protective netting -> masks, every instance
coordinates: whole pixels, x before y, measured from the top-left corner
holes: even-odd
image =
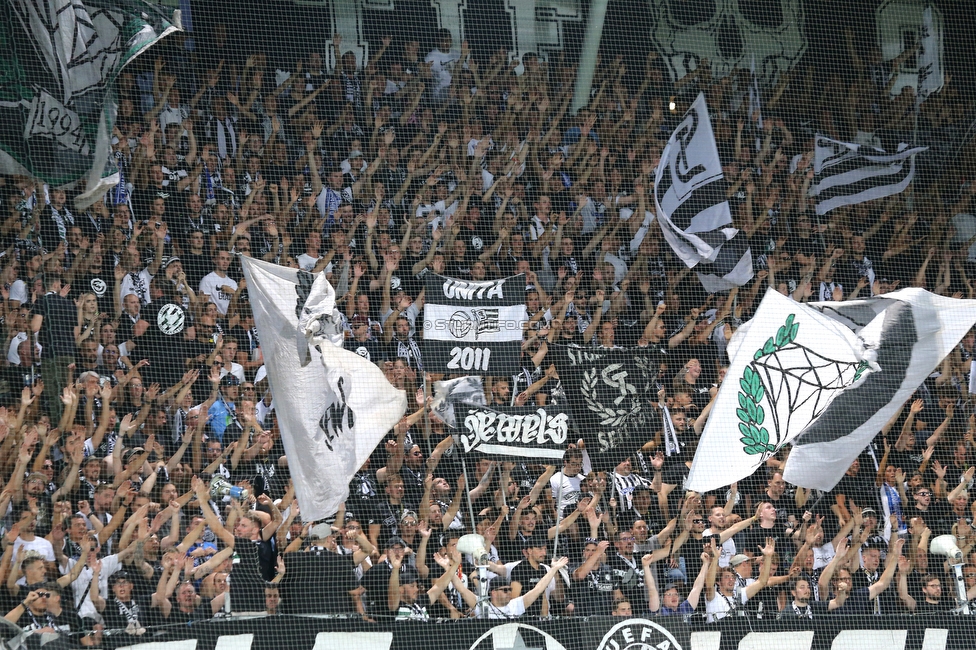
[[[5,343],[0,382],[0,614],[8,647],[121,647],[153,642],[211,648],[684,648],[879,647],[972,648],[976,624],[952,611],[976,605],[973,335],[976,261],[973,16],[969,2],[889,0],[844,4],[797,0],[332,0],[293,2],[90,0],[5,0],[0,25],[0,327]],[[820,311],[850,331],[812,327],[810,303],[864,302]],[[729,343],[749,319],[758,347]],[[831,490],[810,475],[844,475]],[[767,289],[789,299],[775,307]]]

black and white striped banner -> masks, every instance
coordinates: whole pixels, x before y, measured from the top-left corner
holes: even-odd
[[[814,166],[815,178],[809,189],[809,195],[816,198],[816,213],[822,215],[841,206],[856,204],[897,194],[907,188],[915,173],[915,155],[929,149],[924,146],[911,147],[904,143],[899,143],[897,153],[889,154],[879,148],[834,140],[818,134],[816,140]]]
[[[525,274],[496,280],[477,282],[446,277],[430,273],[425,277],[424,336],[423,350],[425,369],[431,372],[472,375],[509,375],[518,372],[523,331],[527,318],[525,303]]]
[[[658,221],[665,238],[678,257],[690,268],[695,268],[705,289],[712,293],[743,285],[753,277],[751,251],[744,235],[734,228],[729,204],[726,195],[727,187],[703,93],[699,95],[669,139],[656,172],[655,199]]]

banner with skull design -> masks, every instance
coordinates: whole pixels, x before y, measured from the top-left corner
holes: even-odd
[[[511,375],[519,371],[524,326],[528,319],[525,303],[526,283],[524,274],[491,281],[469,281],[428,273],[425,277],[426,288],[423,325],[424,336],[423,347],[424,368],[431,372],[472,375]]]
[[[737,69],[748,69],[754,65],[756,75],[765,87],[774,85],[778,78],[797,64],[807,48],[803,4],[801,0],[772,0],[756,3],[746,3],[735,0],[719,0],[706,4],[690,4],[681,0],[651,0],[654,16],[651,39],[666,65],[673,80],[681,79],[707,62],[711,76],[718,79],[729,76]]]
[[[555,363],[561,385],[572,408],[574,428],[584,441],[594,470],[611,471],[621,462],[635,453],[647,442],[652,439],[661,426],[660,416],[651,403],[657,401],[655,379],[658,369],[659,356],[656,346],[629,349],[585,348],[573,346],[551,345],[547,357]]]

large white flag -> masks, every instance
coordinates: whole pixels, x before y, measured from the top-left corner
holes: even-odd
[[[334,514],[348,495],[348,483],[385,435],[399,421],[406,409],[406,395],[388,382],[379,368],[355,353],[342,349],[334,291],[322,272],[314,277],[308,273],[243,256],[242,264],[270,383],[274,396],[279,425],[303,519],[313,521]]]
[[[703,433],[686,487],[699,492],[714,489],[749,476],[786,444],[793,445],[783,476],[789,483],[822,490],[832,490],[851,463],[976,321],[976,301],[944,298],[919,289],[908,289],[865,300],[800,304],[769,289],[754,317],[736,332],[729,346],[731,364]]]
[[[944,76],[941,65],[942,51],[942,25],[941,20],[935,20],[932,6],[927,6],[923,11],[921,28],[918,39],[919,47],[917,59],[916,107],[922,103],[932,94],[940,91],[944,83]]]

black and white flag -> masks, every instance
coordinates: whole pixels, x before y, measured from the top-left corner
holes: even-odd
[[[690,268],[695,268],[704,287],[710,294],[746,284],[753,276],[751,252],[745,234],[734,228],[729,204],[726,195],[727,187],[703,93],[699,95],[670,138],[664,150],[656,173],[654,194],[659,223],[665,238],[678,257]]]
[[[525,303],[525,274],[491,281],[468,281],[427,273],[425,280],[425,293],[423,357],[426,371],[451,374],[510,375],[518,372],[524,325],[528,321]]]
[[[816,198],[816,213],[822,215],[838,207],[856,204],[897,194],[907,188],[915,174],[915,155],[929,149],[923,145],[913,147],[901,142],[896,153],[890,154],[879,148],[834,140],[818,134],[816,138],[814,165],[815,178],[809,189],[809,195]]]
[[[454,406],[459,426],[455,438],[465,453],[479,453],[494,456],[513,456],[531,460],[555,461],[563,458],[569,437],[570,419],[569,414],[557,406],[535,407],[490,407],[482,405],[459,403]]]
[[[283,444],[289,459],[289,471],[306,520],[313,521],[334,514],[349,495],[349,483],[377,445],[402,417],[407,405],[405,392],[393,387],[377,366],[355,353],[342,348],[343,334],[333,288],[322,272],[315,276],[305,271],[283,267],[251,257],[242,257],[241,261],[264,357]]]
[[[653,438],[661,426],[660,416],[651,403],[657,401],[655,380],[660,357],[653,346],[627,349],[586,348],[575,346],[551,345],[547,356],[555,363],[568,402],[572,407],[574,428],[584,441],[594,470],[611,471],[621,462],[632,455]]]

